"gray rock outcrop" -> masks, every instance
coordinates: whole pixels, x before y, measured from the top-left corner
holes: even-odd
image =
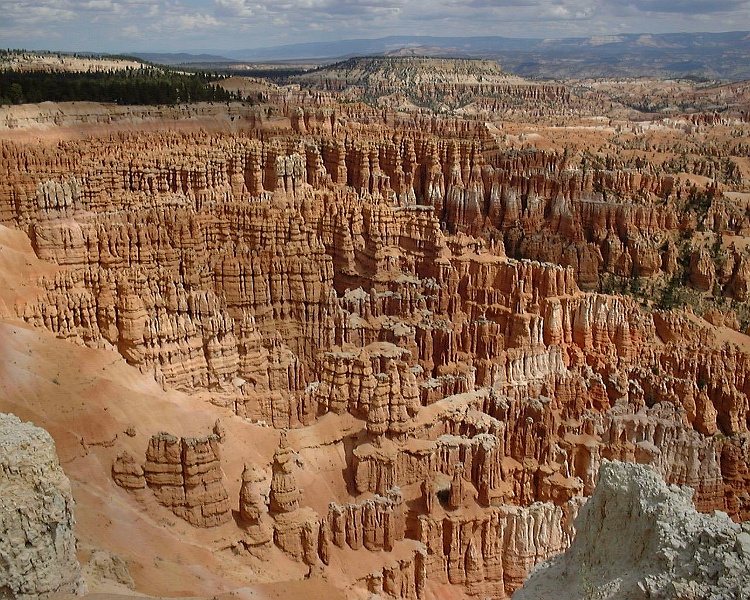
[[[601,468],[599,481],[594,494],[576,518],[576,538],[566,552],[540,564],[532,572],[524,586],[514,594],[513,600],[578,599],[605,600],[627,598],[631,600],[650,599],[737,599],[750,597],[750,525],[733,523],[726,514],[719,511],[709,515],[698,513],[691,502],[692,490],[686,487],[667,486],[655,472],[642,465],[605,461]]]
[[[76,540],[74,534],[73,500],[70,483],[60,466],[54,442],[48,432],[29,423],[24,423],[14,415],[0,414],[0,599],[35,600],[48,597],[55,593],[85,593],[86,589],[76,555]]]

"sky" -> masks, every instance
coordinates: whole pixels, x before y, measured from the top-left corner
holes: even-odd
[[[750,1],[726,0],[635,0],[626,4],[618,0],[361,0],[281,0],[276,2],[251,0],[0,0],[0,47],[45,50],[107,52],[196,52],[210,50],[233,50],[274,46],[294,43],[406,35],[462,36],[496,35],[510,37],[574,37],[623,33],[710,32],[750,30]]]

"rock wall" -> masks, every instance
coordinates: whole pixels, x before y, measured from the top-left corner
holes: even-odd
[[[404,558],[397,559],[384,566],[381,570],[370,575],[368,579],[368,589],[374,594],[380,596],[385,594],[389,597],[402,598],[410,600],[420,600],[425,597],[425,591],[428,584],[424,549],[418,546]]]
[[[540,502],[527,508],[512,507],[490,510],[477,517],[468,517],[459,513],[442,516],[422,516],[419,520],[419,535],[427,550],[426,567],[428,580],[462,585],[470,595],[506,598],[521,586],[531,568],[540,561],[567,548],[574,536],[573,521],[580,506],[580,498],[560,506]]]
[[[354,550],[364,547],[372,551],[383,550],[392,551],[396,542],[405,538],[406,517],[403,496],[398,488],[392,488],[383,496],[377,496],[359,503],[350,503],[343,506],[331,502],[325,526],[330,540],[334,545],[343,548],[345,545]]]
[[[202,438],[181,438],[162,432],[151,437],[146,454],[146,460],[141,468],[129,454],[121,455],[114,463],[112,472],[115,482],[123,488],[131,490],[148,486],[161,504],[169,508],[178,516],[199,527],[212,527],[229,521],[231,517],[229,497],[224,486],[219,454],[219,436],[215,434]]]
[[[60,593],[84,594],[87,590],[76,555],[75,520],[73,513],[74,503],[69,480],[61,469],[53,440],[45,430],[23,422],[14,415],[1,414],[0,419],[0,535],[3,541],[0,568],[0,596],[22,600],[47,598]]]

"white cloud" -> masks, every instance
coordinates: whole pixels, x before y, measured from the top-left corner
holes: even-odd
[[[178,31],[189,31],[197,29],[213,28],[221,26],[221,22],[211,15],[198,13],[190,14],[181,14],[167,13],[161,21],[154,26],[157,30],[166,29],[170,29]]]
[[[3,18],[8,23],[16,22],[23,23],[53,23],[56,21],[66,21],[75,19],[77,16],[77,12],[69,7],[69,2],[58,0],[53,0],[46,2],[31,0],[11,0],[3,4]]]
[[[215,4],[217,9],[217,14],[224,16],[244,18],[253,18],[266,13],[259,5],[241,0],[215,0]]]

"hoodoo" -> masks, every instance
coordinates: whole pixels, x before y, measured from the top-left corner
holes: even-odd
[[[548,591],[577,598],[747,596],[746,523],[750,513],[750,245],[750,134],[747,86],[677,80],[644,82],[602,79],[552,84],[509,75],[491,60],[389,56],[348,60],[299,74],[274,67],[276,81],[144,70],[126,71],[120,92],[167,81],[230,100],[131,107],[84,102],[0,107],[0,408],[46,428],[55,439],[59,465],[49,437],[9,416],[2,421],[1,526],[0,594],[23,598],[82,589],[80,571],[94,593],[122,593],[117,584],[150,596],[213,597],[243,594],[310,598],[402,599],[543,597]],[[76,497],[79,571],[72,531],[71,494]],[[571,581],[550,589],[544,573]]]

